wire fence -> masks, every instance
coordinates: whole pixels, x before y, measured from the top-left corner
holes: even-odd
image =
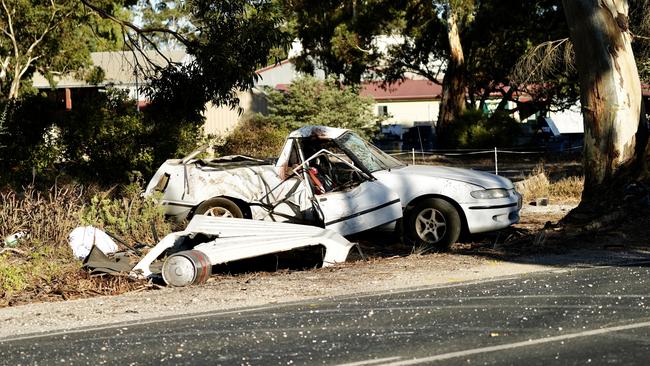
[[[499,175],[499,166],[498,162],[500,154],[509,155],[543,155],[549,153],[547,149],[532,150],[528,150],[513,148],[500,149],[496,147],[492,149],[486,149],[482,150],[474,149],[450,149],[428,150],[421,150],[411,149],[411,151],[383,151],[402,161],[409,161],[415,165],[417,159],[422,159],[440,157],[464,157],[485,155],[486,156],[492,156],[494,161],[494,170],[495,174]],[[583,148],[581,146],[567,148],[557,151],[557,153],[569,153],[578,152]]]

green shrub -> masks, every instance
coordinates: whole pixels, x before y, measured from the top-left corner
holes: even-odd
[[[452,125],[451,130],[452,141],[457,148],[482,148],[505,147],[513,146],[521,131],[520,123],[504,112],[497,112],[488,117],[481,110],[468,110]]]
[[[38,191],[31,187],[19,192],[9,190],[0,193],[0,240],[7,236],[20,231],[28,232],[27,236],[20,239],[14,248],[0,248],[0,306],[36,299],[43,299],[120,293],[133,288],[137,285],[134,281],[116,279],[94,279],[81,269],[82,262],[74,258],[68,240],[71,230],[82,225],[92,225],[116,235],[129,244],[142,243],[155,244],[151,228],[153,222],[157,230],[157,234],[160,239],[172,230],[169,223],[165,222],[161,207],[151,200],[140,196],[141,187],[136,184],[101,191],[97,188],[74,185],[54,187],[46,191]]]
[[[290,130],[286,128],[278,127],[270,123],[267,118],[258,114],[254,114],[245,116],[231,133],[217,146],[216,151],[219,155],[245,155],[260,158],[269,158],[278,156]]]
[[[91,198],[89,204],[83,207],[80,213],[80,220],[83,225],[89,225],[98,227],[115,235],[130,244],[141,243],[155,244],[152,228],[155,227],[157,235],[163,235],[171,231],[171,225],[164,220],[164,214],[163,207],[150,198],[141,197],[141,187],[137,184],[131,184],[121,188],[120,192],[114,193],[114,189],[98,193]]]
[[[17,187],[35,182],[41,186],[48,187],[63,174],[77,181],[96,183],[103,185],[122,184],[132,181],[133,175],[148,177],[166,159],[184,154],[194,149],[201,142],[203,118],[196,115],[179,119],[179,112],[169,113],[174,106],[153,105],[142,111],[137,110],[135,102],[122,90],[108,89],[102,92],[90,89],[74,95],[73,109],[66,111],[52,98],[41,95],[28,96],[10,106],[0,129],[0,185],[8,184]],[[0,117],[5,109],[5,104],[0,103]]]
[[[342,87],[332,78],[322,81],[310,76],[295,79],[286,92],[274,90],[269,91],[269,119],[277,127],[292,130],[308,125],[320,125],[350,129],[367,139],[372,139],[379,131],[380,122],[386,117],[380,117],[373,114],[372,109],[374,103],[371,98],[359,96],[359,86],[350,86]]]
[[[55,163],[60,160],[61,156],[60,146],[56,139],[51,138],[52,127],[56,118],[53,112],[55,108],[55,103],[42,95],[31,95],[10,104],[6,101],[0,103],[0,121],[2,125],[0,133],[0,185],[11,184],[18,186],[31,183],[33,174],[40,176],[46,175],[52,179]]]
[[[152,154],[153,147],[143,143],[146,139],[147,128],[137,110],[134,101],[130,100],[124,91],[116,90],[108,90],[104,93],[89,94],[75,104],[73,109],[65,114],[60,123],[62,142],[65,146],[65,155],[66,165],[70,173],[84,180],[98,181],[104,183],[128,181],[128,172],[136,170],[149,172],[152,168],[153,158]]]

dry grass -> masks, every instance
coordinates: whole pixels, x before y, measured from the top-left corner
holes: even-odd
[[[516,184],[517,189],[523,196],[524,202],[533,202],[541,198],[547,198],[553,203],[576,203],[580,201],[583,188],[583,178],[576,176],[563,177],[556,180],[550,180],[542,166],[538,166],[528,178]]]
[[[155,223],[160,235],[170,230],[169,225],[164,222],[161,208],[150,201],[142,199],[132,187],[117,194],[112,190],[102,192],[96,189],[90,191],[79,185],[69,185],[64,187],[54,187],[46,192],[40,192],[28,187],[21,192],[7,191],[0,193],[0,307],[23,302],[73,298],[101,294],[112,294],[124,292],[142,286],[143,282],[117,277],[102,279],[90,276],[82,267],[82,262],[74,257],[68,243],[68,235],[74,228],[84,224],[90,224],[119,235],[129,243],[144,242],[153,243],[151,223]],[[22,231],[28,234],[14,246],[2,248],[6,236]]]
[[[25,231],[29,233],[29,241],[32,246],[40,247],[44,245],[51,247],[58,247],[66,244],[68,233],[79,224],[79,209],[82,204],[83,186],[69,186],[62,188],[55,187],[46,192],[39,192],[29,188],[20,193],[9,191],[0,195],[0,234],[4,236],[20,231]]]

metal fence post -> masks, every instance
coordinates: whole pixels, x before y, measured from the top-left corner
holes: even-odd
[[[495,174],[498,175],[498,160],[497,147],[494,148],[494,152],[495,170]]]

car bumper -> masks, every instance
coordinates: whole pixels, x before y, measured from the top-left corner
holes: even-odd
[[[478,233],[497,230],[505,228],[513,224],[518,222],[520,218],[519,214],[522,204],[522,197],[517,193],[516,196],[506,201],[495,202],[485,201],[461,205],[465,214],[467,221],[467,225],[469,233]]]

